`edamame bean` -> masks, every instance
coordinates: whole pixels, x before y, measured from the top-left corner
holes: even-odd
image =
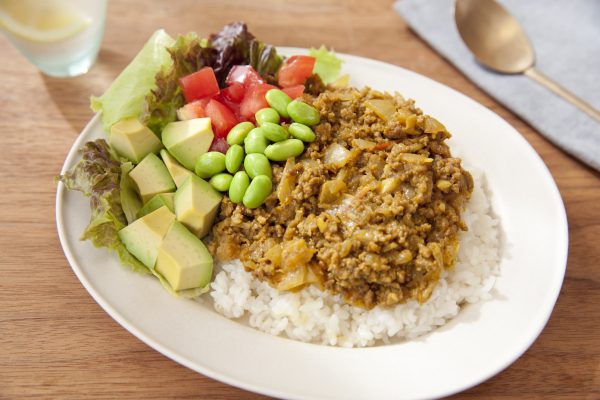
[[[231,182],[233,178],[233,176],[227,173],[220,173],[216,175],[215,175],[211,178],[209,182],[216,190],[221,192],[228,191],[230,187]]]
[[[293,101],[289,103],[287,107],[287,111],[294,122],[297,122],[309,126],[314,126],[320,122],[320,115],[317,109],[316,109],[310,105],[297,100],[293,100]]]
[[[209,178],[225,170],[225,156],[222,152],[213,151],[212,152],[208,152],[200,156],[197,161],[195,167],[195,172],[199,177],[204,178]]]
[[[255,128],[254,124],[247,122],[242,122],[233,127],[228,134],[226,140],[229,145],[239,144],[241,145],[248,134],[251,130]]]
[[[238,171],[239,168],[243,161],[244,157],[244,150],[242,146],[237,144],[233,144],[235,145],[230,146],[225,156],[225,166],[228,172],[233,174]]]
[[[280,118],[279,114],[274,108],[265,108],[260,110],[255,113],[255,118],[259,126],[262,126],[266,122],[270,122],[275,124],[279,124]]]
[[[269,159],[275,161],[284,161],[291,157],[295,157],[301,154],[304,150],[304,145],[302,141],[298,139],[289,139],[284,141],[283,141],[269,145],[265,150],[265,156]]]
[[[275,123],[265,122],[261,127],[263,133],[266,138],[274,142],[278,142],[287,139],[289,136],[286,130],[282,126]]]
[[[269,143],[267,139],[264,135],[262,128],[253,128],[248,134],[244,140],[244,145],[246,154],[257,153],[262,154]]]
[[[288,128],[289,133],[295,138],[309,143],[314,141],[316,137],[314,131],[309,127],[300,123],[294,122]]]
[[[272,172],[270,163],[266,156],[262,154],[253,153],[246,156],[244,160],[244,168],[247,174],[253,179],[259,175],[265,175],[272,179]]]
[[[287,106],[292,100],[286,93],[281,90],[277,89],[271,89],[266,93],[265,97],[268,104],[280,114],[283,118],[289,118],[289,114],[287,110]]]
[[[251,209],[257,208],[264,203],[265,199],[271,194],[272,188],[272,180],[267,176],[263,175],[259,175],[254,178],[251,182],[246,191],[243,197],[243,204],[247,207]]]
[[[238,204],[242,203],[245,193],[247,189],[250,184],[250,179],[245,171],[238,171],[233,177],[230,184],[228,194],[230,199],[233,203]]]

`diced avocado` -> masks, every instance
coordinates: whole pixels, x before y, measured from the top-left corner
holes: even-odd
[[[213,259],[202,241],[179,222],[174,221],[162,241],[158,249],[155,269],[166,279],[175,291],[194,288],[203,287],[209,284],[212,276],[213,264]]]
[[[163,161],[169,172],[177,187],[180,187],[184,180],[188,177],[194,173],[187,169],[180,164],[174,157],[170,155],[166,149],[159,151]]]
[[[175,220],[175,216],[165,205],[157,210],[135,221],[119,231],[118,235],[128,251],[150,269],[154,268],[156,261],[158,249],[169,228]]]
[[[130,172],[129,176],[132,180],[144,204],[157,194],[160,193],[173,192],[176,188],[172,178],[163,162],[155,154],[150,153]]]
[[[200,238],[204,237],[211,230],[222,196],[209,183],[195,175],[192,175],[184,181],[182,185],[176,192],[174,198],[174,203],[177,220],[182,223]]]
[[[174,197],[174,193],[161,193],[156,195],[150,200],[139,210],[137,214],[137,218],[140,218],[164,206],[165,206],[172,212],[174,212],[174,205],[173,201]]]
[[[128,224],[133,222],[137,218],[139,218],[138,212],[142,207],[142,202],[138,195],[134,184],[129,175],[134,166],[131,162],[126,162],[121,164],[120,193],[121,206],[126,217]]]
[[[174,157],[185,167],[189,170],[193,170],[199,156],[207,152],[212,142],[214,136],[212,130],[210,118],[198,118],[189,120],[171,122],[162,130],[162,139],[163,143],[170,153]]]
[[[115,149],[120,155],[137,164],[150,153],[158,153],[163,146],[160,140],[150,129],[145,126],[135,117],[126,117],[111,126],[109,139],[111,147]]]

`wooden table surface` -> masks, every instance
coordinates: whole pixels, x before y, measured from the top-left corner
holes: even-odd
[[[392,0],[298,0],[291,2],[272,0],[257,2],[226,0],[110,1],[106,30],[97,65],[85,76],[67,80],[45,77],[23,59],[4,39],[0,37],[0,227],[0,399],[43,398],[78,399],[163,399],[167,398],[248,399],[265,398],[199,375],[153,350],[116,323],[95,303],[76,278],[63,255],[56,232],[54,212],[56,187],[54,179],[79,132],[93,115],[88,106],[89,94],[100,94],[131,59],[154,30],[163,26],[171,35],[194,30],[203,35],[218,31],[223,25],[234,20],[245,19],[255,36],[277,45],[308,47],[323,43],[339,51],[386,61],[426,75],[475,99],[503,117],[529,141],[548,166],[563,196],[568,216],[570,237],[568,269],[562,291],[547,327],[526,354],[494,378],[455,397],[515,398],[600,399],[600,175],[562,152],[470,82],[415,35],[392,9]]]

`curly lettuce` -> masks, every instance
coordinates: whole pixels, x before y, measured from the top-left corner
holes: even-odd
[[[82,235],[81,240],[90,240],[95,247],[105,247],[117,254],[122,264],[128,267],[135,272],[146,273],[150,272],[145,266],[129,253],[117,235],[119,230],[127,226],[127,220],[121,204],[121,192],[120,188],[121,164],[118,156],[102,138],[95,141],[87,142],[80,150],[82,158],[73,168],[57,178],[70,190],[76,190],[82,192],[85,196],[90,198],[91,215],[89,224]]]
[[[155,75],[155,87],[147,91],[141,109],[141,122],[147,126],[160,137],[163,129],[167,124],[176,120],[176,111],[186,103],[179,83],[179,79],[196,71],[209,64],[212,56],[212,50],[207,47],[195,33],[189,33],[185,35],[180,35],[167,50],[171,60],[170,66],[161,70]]]

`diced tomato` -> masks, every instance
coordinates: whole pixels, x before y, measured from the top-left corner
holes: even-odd
[[[206,115],[211,118],[212,125],[215,131],[216,137],[225,137],[231,128],[238,123],[234,114],[227,106],[215,99],[211,99],[205,108]]]
[[[219,87],[213,69],[210,67],[204,67],[198,71],[186,76],[182,77],[179,81],[180,84],[187,102],[191,102],[200,98],[213,96],[219,93]]]
[[[266,92],[277,87],[267,84],[259,84],[253,86],[248,89],[241,103],[240,108],[240,112],[241,116],[249,120],[253,121],[255,120],[254,115],[260,109],[269,107],[265,97]]]
[[[244,97],[245,91],[243,84],[234,81],[231,85],[221,91],[220,95],[225,99],[232,102],[236,103],[240,103]]]
[[[177,110],[177,115],[179,120],[187,120],[197,118],[201,118],[206,117],[205,111],[201,101],[194,101],[187,104]]]
[[[297,85],[289,87],[286,88],[282,88],[283,93],[284,92],[293,99],[295,99],[299,97],[304,93],[305,87],[304,85]]]
[[[305,80],[312,75],[312,72],[316,61],[315,57],[307,56],[293,56],[286,60],[285,64],[279,69],[278,76],[278,84],[282,87],[289,87],[304,84]]]
[[[254,85],[259,84],[263,84],[266,82],[251,65],[238,65],[233,67],[232,67],[226,79],[226,84],[231,85],[234,83],[238,83],[243,84],[246,89]]]
[[[225,138],[223,137],[215,137],[213,140],[209,149],[209,151],[217,151],[222,153],[226,153],[229,147]]]

